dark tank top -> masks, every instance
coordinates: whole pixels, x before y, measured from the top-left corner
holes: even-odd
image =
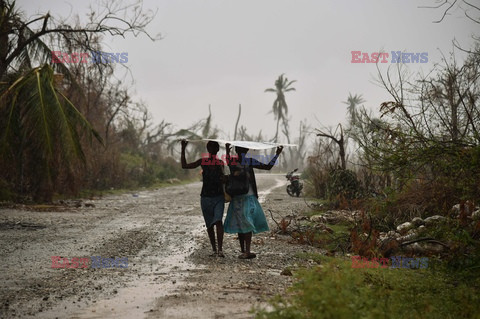
[[[210,197],[220,196],[224,194],[222,180],[223,174],[222,165],[201,165],[202,169],[203,187],[202,185],[201,196]]]

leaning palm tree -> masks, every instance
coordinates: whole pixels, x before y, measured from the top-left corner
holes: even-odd
[[[275,120],[277,120],[276,131],[274,139],[274,142],[277,142],[278,138],[279,124],[281,119],[284,123],[288,112],[288,106],[285,99],[285,93],[291,91],[295,91],[295,88],[290,86],[297,80],[294,80],[289,82],[287,78],[284,78],[284,74],[281,74],[275,82],[275,88],[269,88],[264,91],[267,92],[271,92],[276,93],[276,98],[274,101],[272,111],[274,115]]]

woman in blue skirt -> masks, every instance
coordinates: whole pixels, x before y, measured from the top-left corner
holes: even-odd
[[[238,233],[239,240],[242,254],[237,257],[241,259],[248,259],[255,258],[257,255],[250,251],[251,246],[252,234],[268,231],[269,227],[263,210],[258,201],[258,195],[256,182],[253,168],[266,170],[270,170],[274,165],[283,148],[282,146],[277,147],[276,154],[268,164],[264,164],[253,158],[246,158],[246,154],[250,149],[239,147],[235,147],[238,158],[230,157],[230,144],[226,144],[227,160],[230,170],[230,174],[236,174],[241,171],[246,172],[248,183],[248,192],[245,194],[233,196],[228,208],[227,215],[224,224],[224,231],[228,233]]]

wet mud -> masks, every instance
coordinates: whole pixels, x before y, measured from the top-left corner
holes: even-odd
[[[254,235],[252,249],[257,255],[256,259],[242,260],[237,258],[240,252],[236,234],[226,234],[224,245],[225,258],[210,256],[211,250],[200,209],[200,182],[191,184],[125,194],[90,200],[82,205],[75,204],[59,209],[32,209],[0,208],[0,267],[0,318],[247,318],[254,318],[252,310],[258,307],[267,307],[267,301],[276,294],[283,293],[292,281],[292,277],[283,275],[286,269],[294,268],[305,262],[297,256],[299,252],[316,250],[311,247],[297,245],[288,237],[269,232]],[[257,174],[257,180],[260,200],[269,220],[270,229],[276,226],[269,217],[269,210],[284,216],[307,208],[303,199],[287,196],[284,175]],[[117,267],[115,263],[93,268],[90,261],[85,269],[71,262],[73,258],[89,258],[95,256],[112,260],[116,258],[128,258],[128,267]],[[52,255],[68,258],[70,268],[52,268]]]

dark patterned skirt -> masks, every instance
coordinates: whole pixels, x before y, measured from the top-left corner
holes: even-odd
[[[223,217],[225,199],[224,201],[224,194],[219,196],[211,197],[201,196],[201,207],[206,227],[208,228],[214,225],[218,221],[222,221]]]

